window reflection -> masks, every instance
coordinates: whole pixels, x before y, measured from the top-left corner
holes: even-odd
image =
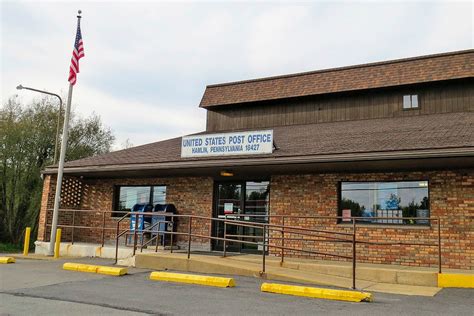
[[[268,213],[269,185],[269,181],[263,182],[246,182],[246,193],[245,214],[252,214],[265,215]]]
[[[218,194],[218,214],[238,214],[241,209],[241,193],[242,187],[240,184],[228,183],[226,184],[220,184]]]
[[[116,213],[112,213],[112,216],[119,217],[123,216],[126,212],[130,212],[135,204],[142,204],[149,203],[154,205],[157,204],[166,204],[166,186],[121,186],[117,188],[118,195],[115,210]]]
[[[150,187],[119,187],[119,198],[118,211],[130,211],[135,204],[140,203],[148,203],[149,201],[151,189]]]
[[[364,217],[359,221],[370,223],[409,224],[428,224],[428,220],[394,219],[388,219],[391,217],[429,217],[428,181],[403,181],[399,182],[341,182],[341,198],[339,204],[339,216],[343,217],[342,221],[350,221],[349,216],[360,217]],[[386,217],[387,219],[376,219],[372,217]]]
[[[166,186],[154,186],[153,189],[153,196],[152,203],[153,205],[158,204],[165,204],[166,202]]]
[[[269,181],[265,181],[257,182],[247,181],[245,185],[246,189],[245,194],[246,194],[244,216],[242,219],[246,221],[264,223],[268,223],[268,216],[269,198]],[[243,234],[249,236],[262,236],[263,231],[261,228],[247,227],[243,227]],[[262,245],[248,244],[242,244],[242,251],[262,251],[263,249]],[[262,239],[254,238],[256,239],[246,238],[247,241],[258,243],[262,243]],[[258,216],[251,216],[256,215]]]

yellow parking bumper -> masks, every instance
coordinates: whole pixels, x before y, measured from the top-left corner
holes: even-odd
[[[266,292],[308,297],[324,299],[335,300],[347,301],[352,302],[371,302],[373,298],[371,293],[356,291],[339,290],[331,289],[318,288],[302,286],[297,286],[280,284],[268,283],[263,283],[261,287],[261,292]]]
[[[120,267],[116,267],[102,266],[86,264],[72,263],[64,263],[63,265],[63,269],[67,270],[83,272],[103,274],[108,275],[117,276],[121,276],[127,274],[128,271],[127,268]]]
[[[233,278],[216,277],[200,275],[182,274],[177,273],[161,272],[153,272],[149,275],[151,280],[161,281],[174,282],[194,284],[217,287],[235,287],[235,282]]]
[[[0,264],[5,264],[14,263],[16,262],[15,258],[11,257],[0,257]]]

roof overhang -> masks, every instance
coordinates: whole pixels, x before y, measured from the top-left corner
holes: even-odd
[[[415,170],[474,168],[474,148],[454,148],[449,149],[379,152],[326,155],[317,155],[282,157],[239,158],[196,160],[140,164],[105,165],[101,166],[69,167],[64,169],[65,174],[88,177],[140,177],[163,176],[169,177],[174,176],[208,176],[217,177],[222,169],[232,169],[237,176],[241,175],[268,176],[275,174],[308,173],[323,172],[347,172],[380,171]],[[48,168],[43,171],[44,174],[57,174],[57,168]]]

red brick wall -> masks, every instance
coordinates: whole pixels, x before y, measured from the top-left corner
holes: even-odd
[[[42,199],[41,204],[39,217],[38,234],[37,239],[40,241],[47,240],[46,235],[46,225],[47,210],[53,207],[54,195],[55,194],[51,194],[51,189],[55,187],[51,183],[51,176],[47,174],[44,178],[43,183]]]
[[[308,175],[293,175],[273,176],[271,183],[271,198],[270,209],[272,215],[316,215],[333,216],[337,215],[338,201],[338,185],[340,181],[366,181],[429,180],[430,208],[432,217],[441,217],[441,225],[443,266],[451,268],[474,269],[474,170],[461,170],[459,171],[444,171],[397,173],[322,174]],[[369,245],[358,244],[358,261],[365,262],[419,266],[437,266],[437,247]],[[432,227],[392,226],[357,225],[357,239],[378,242],[416,242],[437,243],[436,223]],[[351,244],[347,243],[302,241],[287,242],[285,246],[351,256]],[[290,222],[288,219],[286,224],[308,227],[318,227],[326,230],[342,232],[351,232],[353,228],[338,224],[332,219],[301,219]],[[281,251],[274,248],[270,252],[278,256]],[[342,260],[332,257],[325,257],[331,260]],[[278,223],[278,219],[273,219],[273,223]],[[279,237],[280,233],[272,234]]]
[[[52,214],[53,212],[56,183],[56,176],[46,175],[43,181],[43,188],[39,219],[38,234],[37,239],[41,241],[49,241],[50,237],[52,220]],[[60,212],[58,218],[58,225],[71,225],[72,221],[72,213],[68,212]],[[62,228],[62,239],[65,240],[71,238],[71,230],[67,228]],[[80,208],[80,205],[74,206],[76,207],[60,205],[60,208],[67,209],[76,209]],[[68,177],[64,177],[65,181]]]
[[[104,235],[105,242],[110,244],[115,242],[117,218],[112,217],[114,188],[117,185],[166,185],[166,202],[175,204],[178,214],[190,214],[211,217],[212,213],[212,204],[213,182],[211,178],[160,178],[138,179],[84,179],[81,194],[81,203],[78,209],[85,210],[90,210],[94,212],[79,212],[74,215],[74,226],[94,227],[98,229],[74,228],[74,241],[100,243],[102,239],[102,227],[105,223],[106,230]],[[53,208],[55,181],[48,176],[44,180],[43,198],[40,219],[40,236],[44,237],[46,210]],[[209,221],[201,220],[195,220],[192,224],[193,233],[200,234],[206,236],[210,234],[211,226]],[[193,238],[192,243],[193,249],[210,250],[209,239]],[[72,225],[72,212],[61,212],[59,224]],[[179,232],[188,232],[187,219],[178,220],[176,224]],[[71,228],[63,228],[63,240],[71,240]],[[120,231],[129,228],[129,220],[127,219],[121,222]],[[175,237],[179,244],[187,244],[187,238],[183,236]],[[52,210],[48,211],[48,223],[51,224]],[[45,240],[50,240],[47,234]],[[46,228],[49,235],[50,230]]]
[[[270,215],[322,215],[333,216],[337,215],[338,199],[338,185],[340,181],[368,181],[429,180],[430,203],[431,217],[441,216],[442,222],[443,267],[474,270],[474,170],[386,173],[283,175],[272,176],[270,186]],[[102,227],[103,211],[112,211],[114,185],[167,185],[167,202],[175,204],[179,214],[190,214],[206,216],[212,216],[213,179],[204,177],[174,178],[124,179],[84,179],[80,208],[94,210],[97,214],[75,215],[75,225]],[[365,262],[422,266],[437,266],[437,247],[430,248],[415,246],[384,246],[358,244],[358,262]],[[430,227],[358,225],[357,236],[358,240],[385,242],[401,241],[437,243],[436,225]],[[49,229],[45,230],[46,209],[53,208],[55,177],[45,176],[38,239],[49,240]],[[318,243],[310,241],[288,241],[285,246],[346,255],[351,256],[351,245],[339,243]],[[351,232],[351,227],[336,224],[335,220],[300,219],[292,222],[287,220],[287,225],[294,225],[323,228],[330,231]],[[93,242],[98,243],[102,239],[100,230],[76,229],[74,235],[76,241]],[[108,243],[113,243],[117,219],[106,213],[106,227],[114,228],[106,233],[105,238]],[[194,232],[204,235],[210,235],[211,226],[208,221],[196,220],[192,226]],[[193,238],[192,243],[193,249],[210,249],[210,242],[206,239]],[[178,231],[187,232],[187,223],[185,219],[177,222]],[[71,223],[71,216],[61,214],[60,223]],[[180,245],[187,247],[186,236],[177,239]],[[70,229],[63,229],[64,240],[70,237]],[[121,230],[129,227],[128,221],[124,221]],[[272,248],[270,252],[278,256],[280,251]],[[286,252],[287,255],[301,256],[295,253]],[[273,223],[278,223],[277,219],[272,219]],[[49,223],[52,215],[48,214]],[[325,259],[338,259],[326,257]]]

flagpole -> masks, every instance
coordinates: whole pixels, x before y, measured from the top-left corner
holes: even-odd
[[[63,131],[58,169],[56,186],[54,202],[53,215],[51,230],[49,249],[48,255],[53,256],[54,254],[54,248],[56,237],[56,233],[58,222],[61,189],[62,187],[63,172],[68,138],[68,133],[70,112],[73,89],[73,85],[70,83],[69,88],[67,103],[64,120]],[[77,15],[78,23],[79,23],[81,16]],[[79,15],[81,12],[79,10]]]

